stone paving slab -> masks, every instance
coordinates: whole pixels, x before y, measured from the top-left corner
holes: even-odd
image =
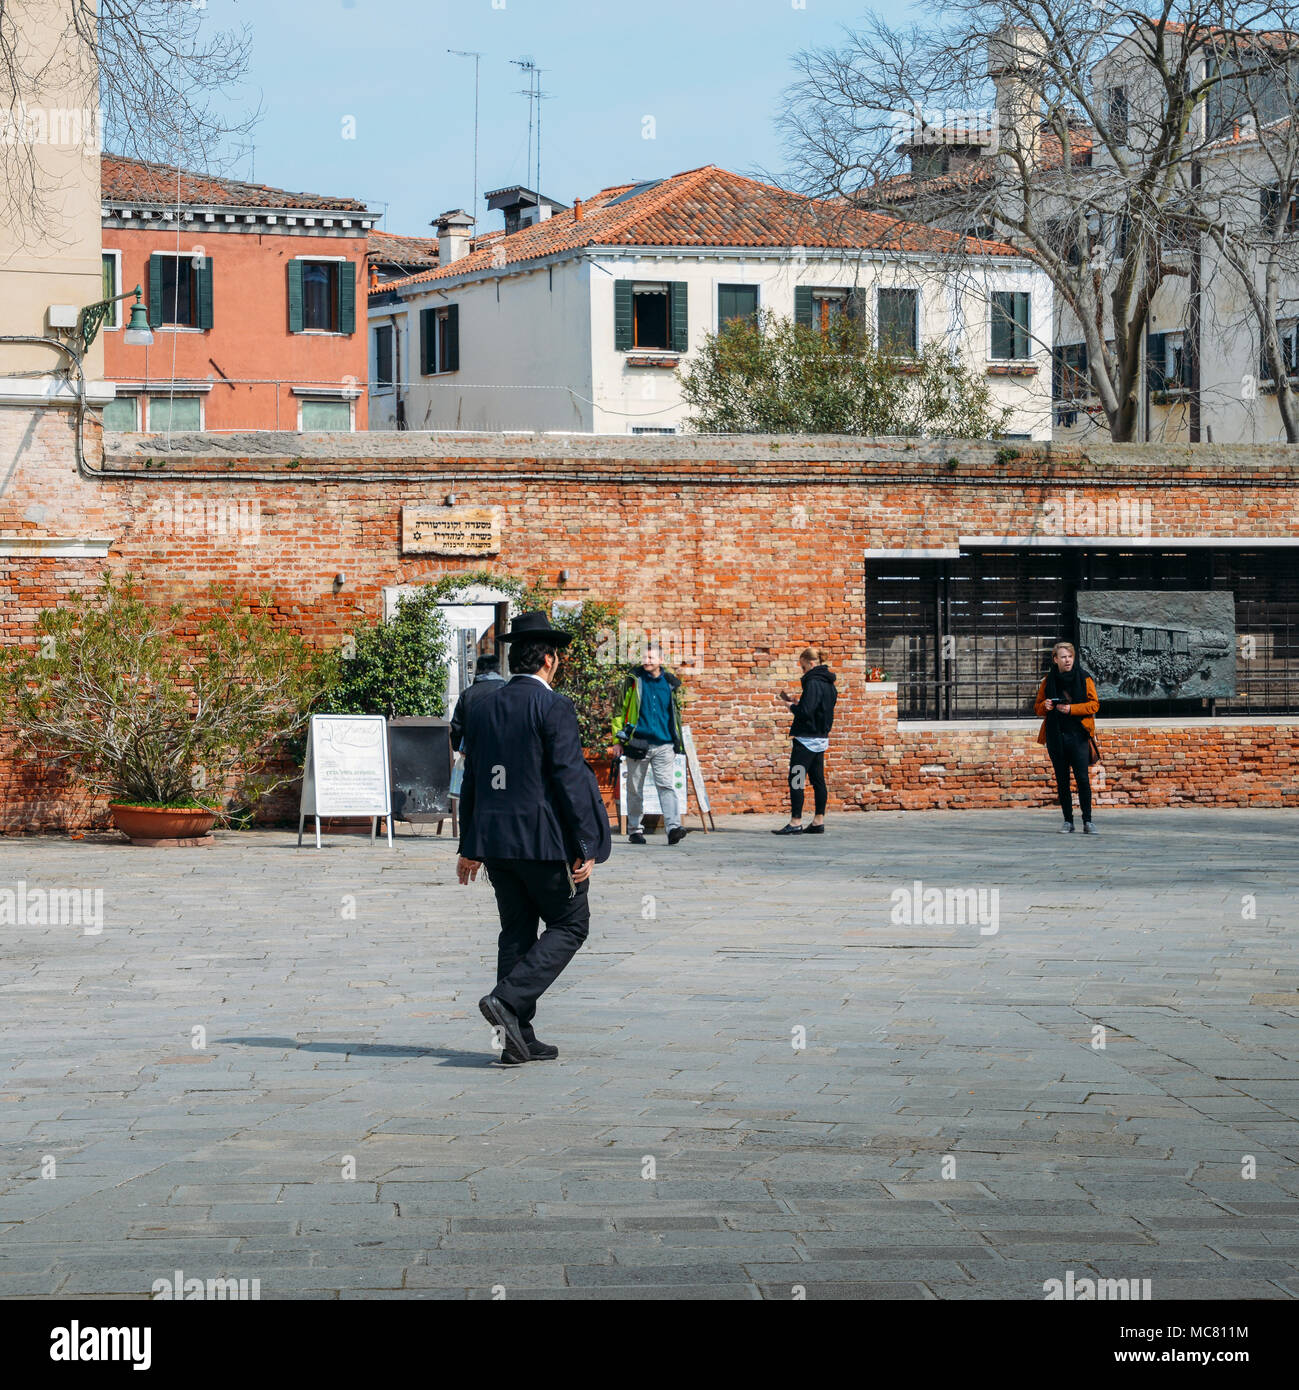
[[[592,885],[592,937],[540,1011],[539,1031],[562,1050],[557,1062],[503,1069],[475,1003],[491,982],[496,925],[489,886],[458,887],[451,840],[400,828],[394,850],[335,833],[319,853],[282,831],[224,832],[202,854],[132,848],[109,837],[0,839],[0,887],[104,889],[103,926],[0,923],[0,1298],[146,1298],[156,1277],[259,1278],[262,1298],[537,1299],[1038,1299],[1052,1277],[1151,1278],[1154,1298],[1294,1299],[1299,1276],[1299,812],[1103,810],[1096,839],[1058,837],[1049,812],[842,814],[818,841],[771,840],[778,817],[726,817],[676,847],[619,845]],[[919,885],[942,890],[938,921],[901,913]],[[966,916],[980,889],[997,892],[995,921]]]

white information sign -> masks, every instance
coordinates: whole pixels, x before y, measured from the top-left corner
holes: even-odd
[[[711,810],[697,751],[689,726],[683,726],[682,730],[686,756],[697,803],[701,814],[711,816]]]
[[[320,817],[325,816],[369,816],[372,821],[371,840],[375,840],[378,817],[386,817],[388,845],[392,847],[391,801],[386,720],[381,716],[317,715],[311,716],[299,817],[299,847],[306,816],[315,817],[316,848],[320,848]]]
[[[684,817],[686,807],[687,783],[687,761],[685,755],[677,754],[675,760],[673,784],[678,801],[679,813]],[[643,787],[643,810],[645,814],[662,815],[661,805],[651,769],[646,771]],[[627,813],[628,773],[629,763],[625,756],[620,758],[619,781],[620,814],[625,817]]]

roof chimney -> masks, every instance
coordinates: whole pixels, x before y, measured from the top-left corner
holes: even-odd
[[[467,256],[471,248],[472,229],[474,225],[474,219],[460,208],[440,215],[433,223],[437,230],[438,236],[439,266],[446,266]]]
[[[1033,159],[1039,153],[1043,104],[1041,67],[1046,47],[1046,37],[1040,32],[1031,28],[1006,25],[990,37],[987,53],[987,71],[995,86],[998,129],[1000,143]]]
[[[576,221],[584,220],[584,207],[581,199],[577,198],[574,202],[574,215]]]

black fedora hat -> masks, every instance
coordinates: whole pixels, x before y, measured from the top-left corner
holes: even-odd
[[[572,639],[572,634],[551,627],[549,617],[543,612],[537,611],[522,614],[516,617],[511,628],[506,632],[498,634],[497,641],[502,642],[514,640],[530,640],[542,642],[558,648],[566,647]]]

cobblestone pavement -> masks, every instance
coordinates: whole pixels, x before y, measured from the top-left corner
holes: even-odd
[[[620,844],[594,881],[592,938],[540,1009],[539,1034],[562,1049],[558,1063],[496,1066],[476,1002],[491,983],[496,928],[490,887],[455,885],[453,843],[401,827],[394,851],[335,833],[319,853],[280,831],[220,834],[216,847],[184,853],[53,838],[0,841],[0,1297],[141,1296],[172,1275],[259,1279],[261,1298],[493,1298],[742,1298],[1040,1299],[1050,1278],[1150,1279],[1153,1298],[1293,1298],[1299,1290],[1299,812],[1106,811],[1098,838],[1058,836],[1051,811],[833,816],[826,837],[773,840],[776,817],[730,817],[674,848]],[[74,925],[49,889],[103,889],[102,932]],[[967,899],[925,909],[931,889],[984,890],[982,922],[956,920]],[[65,925],[36,923],[41,903],[65,913]]]

